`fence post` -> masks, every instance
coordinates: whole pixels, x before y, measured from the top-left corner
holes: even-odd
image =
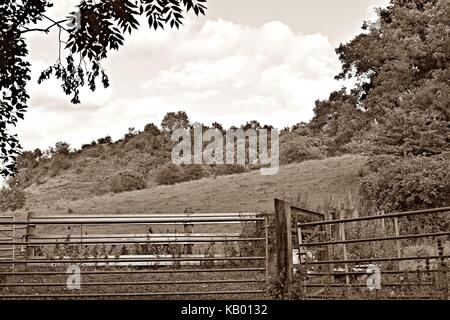
[[[284,281],[287,286],[292,283],[293,273],[292,243],[292,234],[291,211],[291,207],[289,203],[283,200],[275,199],[275,226],[276,230],[277,252],[277,272],[279,277]]]
[[[325,231],[325,241],[333,241],[334,239],[333,231],[332,229],[332,225],[328,224],[322,227],[323,228],[321,229]],[[329,260],[334,260],[334,246],[335,245],[331,244],[326,246],[327,248],[327,255],[326,259]],[[325,220],[334,220],[334,216],[335,212],[333,211],[325,210],[324,212],[325,216]],[[334,283],[334,264],[332,263],[328,265],[328,270],[331,276]]]
[[[16,228],[14,222],[15,224],[15,214],[13,217],[12,234],[12,242],[14,243],[16,240],[16,231],[15,233]],[[13,272],[15,269],[15,252],[16,248],[14,244],[13,243],[12,250],[12,261],[13,261],[12,266]]]
[[[33,225],[29,223],[31,217],[33,213],[32,212],[28,212],[27,217],[27,221],[25,239],[26,244],[25,253],[25,259],[29,261],[29,258],[34,256],[35,252],[35,250],[34,246],[30,246],[28,243],[35,235],[36,229],[36,225]],[[28,263],[24,264],[27,268],[28,264]]]
[[[194,250],[194,245],[193,243],[189,243],[184,245],[184,254],[193,254]],[[187,234],[192,234],[193,232],[194,225],[191,223],[187,223],[187,221],[184,225],[184,233]],[[194,213],[193,209],[191,208],[186,208],[183,212],[187,214],[187,217],[190,217],[192,213]]]
[[[345,223],[339,223],[340,237],[342,241],[346,241]],[[348,287],[350,284],[350,278],[348,274],[349,270],[348,265],[346,262],[344,265],[346,284]],[[343,251],[343,255],[344,261],[348,260],[348,255],[346,242],[342,244]],[[345,213],[347,212],[341,207],[339,207],[339,219],[341,220],[346,218]]]

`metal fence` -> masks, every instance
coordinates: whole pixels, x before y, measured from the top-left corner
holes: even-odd
[[[325,220],[324,215],[297,208],[293,208],[296,217],[295,242],[299,256],[299,264],[297,270],[306,299],[448,299],[450,282],[448,258],[450,258],[450,207],[352,218],[329,219]],[[332,211],[329,216],[334,216]]]
[[[0,250],[11,253],[6,257],[0,258],[0,299],[125,298],[207,298],[216,297],[238,299],[260,298],[265,296],[268,279],[268,239],[267,218],[255,213],[188,213],[184,214],[119,215],[75,215],[41,216],[29,215],[27,220],[15,221],[12,217],[0,219],[0,230],[13,230],[0,240]]]
[[[0,261],[14,261],[15,257],[15,247],[12,243],[15,237],[15,228],[14,224],[12,225],[8,225],[0,226],[0,242],[6,242],[4,246],[0,247]],[[14,222],[14,216],[0,216],[0,224],[3,222]],[[11,242],[11,245],[6,244],[7,242]]]

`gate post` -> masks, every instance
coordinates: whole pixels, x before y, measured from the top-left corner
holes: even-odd
[[[191,243],[185,244],[183,250],[184,248],[183,253],[187,255],[192,255],[194,252],[194,244],[192,241]],[[186,222],[184,225],[184,233],[187,234],[192,234],[193,232],[194,224]],[[187,217],[190,217],[194,212],[192,208],[185,208],[184,213],[188,214],[187,215]]]
[[[28,212],[27,217],[27,222],[28,222],[26,226],[25,241],[26,242],[25,249],[25,260],[28,260],[35,255],[35,247],[28,244],[32,238],[34,238],[36,230],[36,225],[30,224],[30,220],[33,214],[32,212]],[[25,268],[27,268],[29,263],[25,263]]]
[[[275,199],[275,220],[277,251],[277,274],[287,286],[292,283],[293,273],[292,242],[292,232],[291,211],[291,207],[289,203],[283,200]]]

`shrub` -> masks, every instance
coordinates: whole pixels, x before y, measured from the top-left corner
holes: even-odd
[[[188,181],[199,180],[205,177],[209,176],[209,175],[208,171],[204,165],[185,165],[187,166],[183,166],[182,177],[182,181]]]
[[[386,157],[375,159],[370,162],[373,172],[362,179],[361,193],[364,208],[367,212],[382,211],[387,212],[416,210],[440,207],[450,206],[450,163],[448,155],[440,155],[442,156],[426,157],[400,158]],[[416,232],[431,231],[435,229],[448,228],[450,220],[429,215],[419,215],[405,218],[409,231]]]
[[[110,144],[112,143],[112,139],[111,136],[107,136],[102,138],[97,139],[97,143],[100,144]]]
[[[3,188],[4,189],[0,189],[0,211],[4,212],[5,211],[10,210],[14,211],[20,209],[24,206],[25,202],[25,193],[21,190],[17,188],[13,188],[9,189]]]
[[[55,145],[54,152],[55,154],[68,155],[70,154],[70,144],[66,142],[57,142]]]
[[[208,176],[208,172],[203,165],[194,165],[178,166],[172,163],[168,163],[156,170],[155,179],[158,184],[168,185],[172,185],[178,183],[201,179],[204,177]]]
[[[124,170],[114,173],[109,179],[109,183],[111,191],[117,193],[128,191],[139,190],[146,188],[146,184],[145,180],[142,175],[131,170]]]
[[[160,134],[161,133],[158,127],[152,123],[145,125],[144,131],[152,136],[156,136]]]
[[[284,137],[284,141],[281,141],[280,146],[280,160],[282,164],[286,164],[295,163],[301,162],[309,160],[324,159],[325,155],[324,147],[322,146],[322,142],[316,139],[312,138],[305,137],[298,135],[291,134]]]
[[[370,162],[373,172],[363,179],[361,192],[366,206],[368,206],[373,210],[382,210],[386,212],[399,211],[445,206],[450,204],[450,159],[446,156],[438,156],[436,157],[391,158],[382,157],[377,165],[376,159]]]

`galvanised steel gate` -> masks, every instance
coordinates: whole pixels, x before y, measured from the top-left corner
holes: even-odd
[[[20,229],[12,237],[0,239],[0,249],[12,250],[11,259],[0,259],[0,299],[80,299],[105,298],[178,299],[182,297],[208,299],[217,298],[228,299],[264,299],[268,280],[268,229],[266,217],[255,213],[185,213],[180,214],[121,215],[76,215],[42,216],[30,215],[23,221],[0,219],[0,228],[11,230]]]
[[[292,207],[292,212],[297,215],[294,222],[300,264],[296,266],[300,276],[305,299],[448,299],[450,282],[448,257],[450,259],[450,207],[352,218],[345,218],[325,220],[318,214]],[[339,218],[346,215],[333,213]],[[334,216],[332,211],[329,216]]]

